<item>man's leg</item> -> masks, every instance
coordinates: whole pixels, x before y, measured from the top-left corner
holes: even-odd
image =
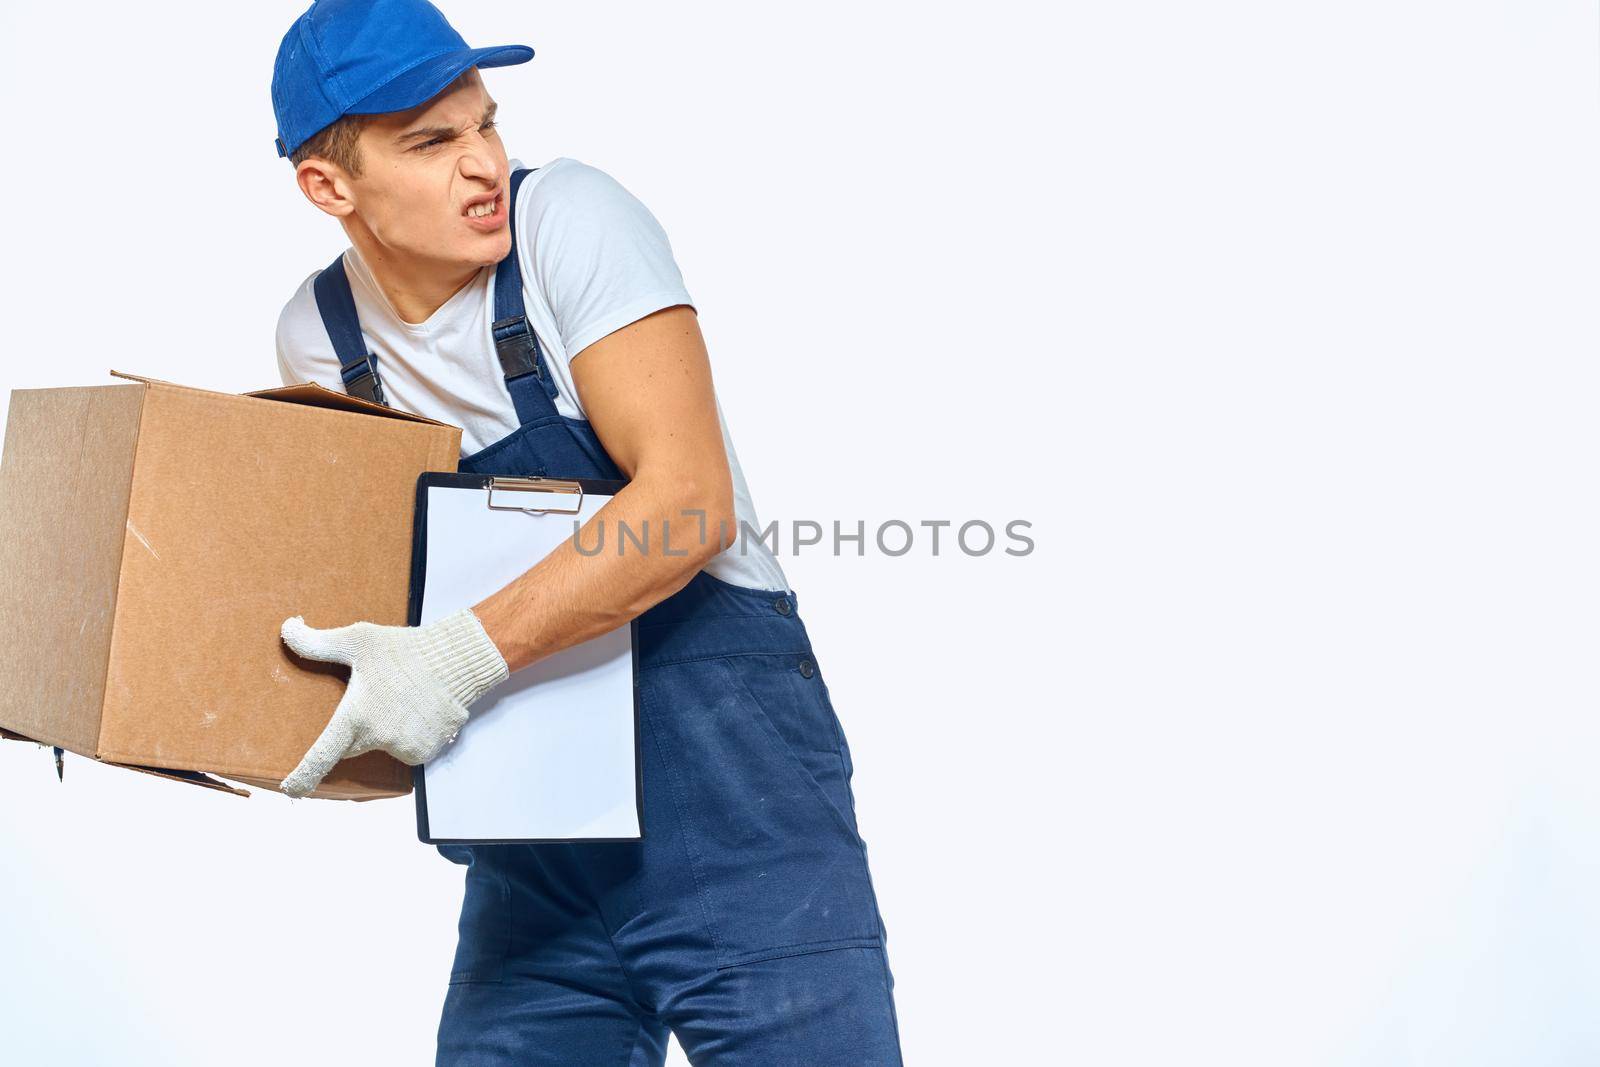
[[[756,1065],[763,1067],[901,1067],[902,1062],[892,995],[892,980],[883,947],[834,949],[749,963],[708,973],[700,983],[681,990],[663,1014],[692,1064],[701,1067]]]
[[[438,1036],[437,1067],[605,1067],[661,1067],[665,1060],[666,1028],[631,1011],[627,1006],[609,997],[539,978],[510,976],[498,983],[453,983],[447,996]]]
[[[662,1067],[668,1035],[664,1024],[636,1003],[593,900],[573,875],[569,845],[440,847],[440,851],[456,862],[469,862],[456,959],[438,1031],[437,1067]]]
[[[646,833],[635,863],[591,845],[581,853],[593,892],[604,904],[615,944],[642,999],[672,1029],[695,1067],[901,1067],[901,1058],[884,931],[855,819],[848,749],[808,646],[797,641],[793,652],[756,652],[659,665],[640,672]]]

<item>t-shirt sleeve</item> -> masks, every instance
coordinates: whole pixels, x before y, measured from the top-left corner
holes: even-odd
[[[284,324],[280,315],[276,338],[276,359],[279,375],[283,385],[297,384],[306,380],[301,374],[293,369],[292,361],[286,342]]]
[[[522,216],[528,226],[518,237],[532,252],[533,276],[553,314],[565,351],[573,358],[598,339],[665,307],[693,304],[674,258],[667,234],[650,211],[618,182],[600,169],[565,158],[532,188]]]
[[[312,381],[343,391],[338,362],[316,309],[313,285],[318,272],[313,272],[301,285],[279,314],[275,334],[276,359],[280,378],[284,386]]]

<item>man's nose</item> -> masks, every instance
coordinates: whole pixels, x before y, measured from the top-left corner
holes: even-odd
[[[499,184],[503,177],[499,162],[486,143],[468,148],[462,155],[460,161],[460,172],[464,177],[485,179],[494,184]]]

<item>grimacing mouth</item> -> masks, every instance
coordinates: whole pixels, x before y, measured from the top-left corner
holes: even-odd
[[[470,199],[464,206],[461,213],[464,217],[486,217],[497,213],[503,196],[503,190],[497,190],[492,194],[486,194]]]

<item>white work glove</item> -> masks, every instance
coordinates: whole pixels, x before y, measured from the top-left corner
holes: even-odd
[[[307,796],[338,761],[380,749],[411,766],[426,762],[457,734],[468,718],[468,706],[509,677],[508,665],[471,610],[465,608],[422,627],[390,626],[361,622],[330,629],[310,628],[299,615],[285,620],[280,634],[289,647],[305,658],[350,665],[351,672],[345,693],[326,728],[282,785],[283,791],[291,797]]]

